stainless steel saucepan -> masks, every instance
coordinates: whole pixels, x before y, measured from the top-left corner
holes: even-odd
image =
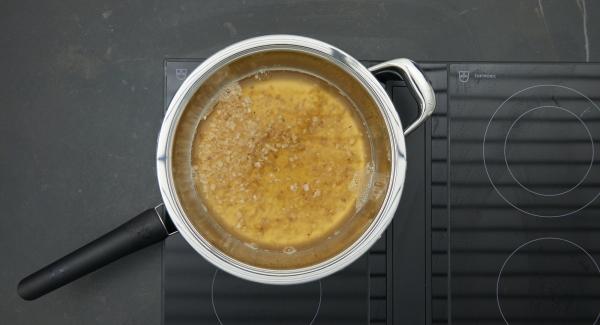
[[[397,59],[382,63],[368,69],[351,56],[331,45],[311,38],[286,35],[272,35],[249,39],[229,46],[210,57],[191,73],[178,90],[169,106],[159,134],[156,163],[158,180],[164,204],[146,211],[96,240],[23,279],[18,286],[18,293],[26,300],[34,299],[101,267],[125,255],[159,241],[178,231],[197,252],[215,266],[233,275],[252,281],[268,284],[294,284],[317,280],[340,270],[354,261],[369,249],[383,233],[393,217],[402,193],[407,165],[406,160],[405,136],[425,121],[435,108],[435,97],[431,87],[415,64],[407,59]],[[193,184],[191,162],[192,143],[198,124],[209,109],[216,95],[225,85],[257,72],[284,69],[301,70],[327,81],[353,102],[367,129],[370,158],[368,181],[362,195],[360,208],[341,226],[325,238],[293,251],[248,245],[219,225],[204,206]],[[408,128],[403,128],[395,107],[373,73],[393,72],[404,80],[418,104],[420,111],[418,118]]]

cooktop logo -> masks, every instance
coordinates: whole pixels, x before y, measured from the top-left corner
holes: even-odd
[[[496,79],[496,74],[487,73],[483,72],[475,72],[472,74],[467,70],[461,70],[463,71],[458,71],[458,80],[462,83],[466,83],[471,79],[471,75],[474,79]]]
[[[176,77],[177,79],[182,81],[186,79],[188,73],[188,69],[180,68],[182,69],[176,69],[175,71]]]
[[[458,78],[460,82],[465,83],[469,81],[470,75],[470,71],[458,71]]]

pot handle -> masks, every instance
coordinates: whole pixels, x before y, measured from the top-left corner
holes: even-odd
[[[25,300],[33,300],[100,268],[126,255],[163,240],[176,231],[174,226],[164,211],[164,206],[160,205],[145,211],[106,234],[24,278],[19,283],[17,289],[18,294]]]
[[[413,61],[405,58],[399,58],[378,64],[369,68],[370,72],[375,73],[387,70],[393,70],[399,72],[402,77],[408,86],[411,93],[419,105],[420,113],[418,117],[410,126],[405,129],[404,134],[407,135],[420,125],[432,114],[435,109],[436,104],[435,95],[433,89],[422,73]]]

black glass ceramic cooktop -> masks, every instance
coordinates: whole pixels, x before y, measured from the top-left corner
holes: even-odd
[[[443,120],[447,129],[431,136],[445,146],[448,154],[432,161],[432,171],[447,170],[447,175],[433,172],[432,186],[434,203],[432,208],[433,322],[441,324],[597,324],[600,308],[600,269],[597,262],[600,254],[600,168],[598,164],[600,147],[600,64],[457,64],[449,66],[448,85],[448,111]]]
[[[408,170],[405,191],[393,222],[384,236],[369,253],[344,271],[318,282],[288,287],[260,285],[237,279],[218,271],[199,256],[178,236],[169,237],[163,249],[164,325],[190,324],[600,324],[600,217],[600,145],[600,64],[439,64],[422,64],[425,74],[434,87],[438,103],[436,111],[427,123],[407,137]],[[197,60],[168,60],[165,65],[165,108],[182,81],[201,61]],[[404,120],[409,120],[415,113],[415,103],[401,80],[388,80],[384,84]]]

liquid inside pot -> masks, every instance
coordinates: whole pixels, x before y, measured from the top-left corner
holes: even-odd
[[[227,84],[216,97],[200,121],[193,140],[191,160],[195,187],[210,213],[223,228],[249,245],[292,253],[298,249],[332,235],[364,205],[373,170],[367,129],[353,102],[336,87],[311,74],[292,70],[266,70]]]
[[[198,249],[211,251],[209,257],[245,268],[256,267],[285,276],[287,272],[317,265],[343,253],[352,254],[350,247],[362,245],[362,238],[367,238],[376,224],[374,220],[390,218],[389,211],[382,212],[383,203],[389,196],[390,177],[393,172],[391,135],[379,103],[360,78],[331,61],[317,55],[288,49],[261,51],[218,64],[199,80],[176,125],[170,163],[174,186],[185,226],[190,230]]]

